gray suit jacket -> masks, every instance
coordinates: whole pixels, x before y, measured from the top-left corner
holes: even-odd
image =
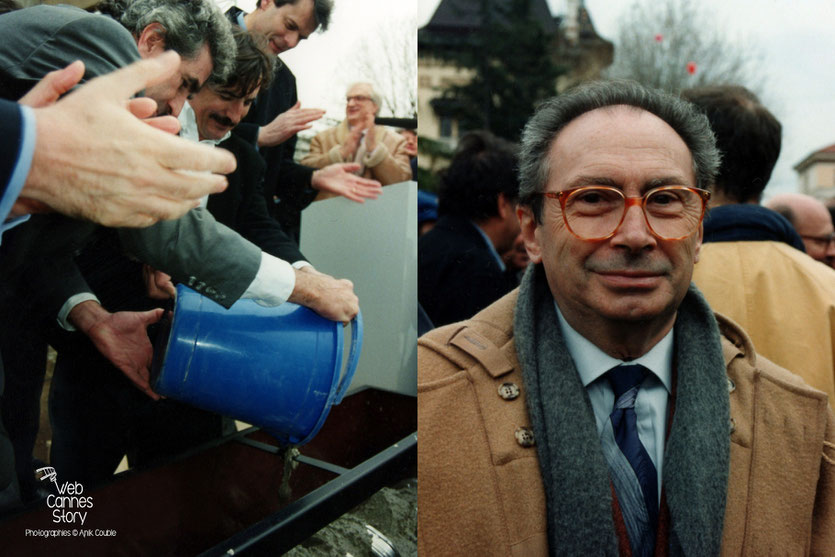
[[[123,26],[109,17],[91,14],[74,7],[40,5],[0,16],[0,97],[17,99],[47,73],[80,59],[85,63],[85,80],[101,75],[140,59],[135,40]],[[119,234],[126,251],[228,307],[241,296],[254,278],[260,265],[260,249],[230,229],[220,224],[205,209],[195,209],[176,221],[165,221],[144,229],[120,229]],[[74,251],[83,245],[96,227],[57,216],[34,218],[13,235],[4,237],[0,266],[4,280],[17,276],[32,287],[47,315],[53,316],[70,295],[89,290],[71,260]]]

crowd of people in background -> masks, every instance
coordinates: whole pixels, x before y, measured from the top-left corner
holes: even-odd
[[[753,92],[736,85],[691,88],[674,95],[623,80],[585,83],[541,103],[516,144],[481,129],[462,134],[434,192],[418,191],[418,265],[419,549],[424,554],[616,554],[835,553],[835,242],[832,208],[806,194],[763,196],[781,149],[782,125]],[[91,12],[67,6],[20,7],[0,1],[0,145],[6,154],[0,167],[0,313],[0,381],[0,513],[46,496],[48,486],[35,480],[33,455],[48,344],[58,351],[49,406],[53,429],[51,461],[65,479],[91,486],[106,481],[125,454],[132,466],[148,463],[220,436],[231,427],[226,418],[159,397],[150,384],[154,329],[181,283],[226,307],[245,297],[268,307],[294,301],[333,321],[349,322],[359,310],[352,282],[319,272],[299,249],[301,211],[315,201],[340,196],[358,203],[377,198],[386,186],[418,177],[418,138],[415,129],[390,129],[377,123],[382,101],[372,82],[346,83],[344,120],[314,135],[307,153],[296,159],[296,137],[324,115],[321,109],[302,108],[293,74],[279,56],[329,26],[334,0],[259,0],[253,11],[220,10],[213,0],[104,0]]]
[[[763,205],[763,194],[781,150],[781,124],[751,91],[734,85],[695,88],[673,95],[629,82],[583,83],[543,103],[524,128],[520,147],[480,130],[462,134],[448,167],[440,172],[437,197],[426,192],[419,200],[419,285],[418,430],[419,552],[430,554],[571,554],[642,555],[794,552],[797,547],[816,555],[835,552],[835,419],[830,402],[835,394],[835,237],[832,219],[822,201],[797,193],[776,195]]]
[[[335,321],[348,322],[359,312],[352,282],[318,272],[299,250],[300,212],[317,198],[340,196],[359,203],[378,198],[383,186],[412,179],[407,139],[373,122],[382,102],[370,82],[349,86],[344,133],[327,144],[339,153],[307,165],[295,162],[296,135],[324,115],[324,110],[300,107],[294,76],[279,56],[316,32],[327,32],[333,8],[333,0],[260,0],[250,13],[233,6],[224,12],[211,0],[104,0],[88,11],[68,6],[41,5],[21,9],[11,0],[0,6],[0,90],[4,144],[0,305],[5,319],[0,327],[4,383],[0,453],[0,512],[46,496],[50,484],[37,483],[32,453],[38,429],[47,343],[57,350],[49,410],[53,427],[50,460],[64,479],[91,486],[107,480],[125,454],[132,466],[175,454],[228,431],[227,419],[159,397],[150,384],[154,328],[181,283],[226,307],[244,297],[269,307],[292,301]]]

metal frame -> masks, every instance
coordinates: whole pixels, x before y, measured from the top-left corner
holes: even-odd
[[[413,469],[417,460],[417,433],[415,432],[351,469],[347,469],[319,460],[301,455],[295,458],[300,463],[318,467],[339,475],[334,479],[316,489],[277,512],[202,553],[200,557],[228,556],[243,554],[249,556],[264,555],[273,556],[287,551],[342,515],[386,485],[403,478],[405,472]],[[270,452],[278,452],[279,447],[239,437],[240,442]]]

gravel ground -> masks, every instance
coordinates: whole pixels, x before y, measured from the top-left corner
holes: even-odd
[[[401,482],[391,487],[384,488],[369,499],[318,532],[284,555],[291,557],[374,557],[371,547],[371,537],[365,526],[370,525],[388,538],[401,557],[417,557],[416,537],[417,531],[417,480],[413,478]]]

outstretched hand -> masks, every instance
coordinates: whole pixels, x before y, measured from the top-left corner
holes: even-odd
[[[334,163],[314,172],[311,181],[311,185],[315,189],[340,195],[356,202],[363,203],[365,199],[376,199],[382,191],[381,182],[360,177],[353,173],[360,169],[360,163]]]
[[[274,146],[284,142],[297,133],[310,128],[312,122],[318,120],[325,114],[325,110],[313,108],[302,109],[300,101],[286,111],[278,115],[273,121],[266,125],[259,128],[258,139],[258,146],[263,147]]]
[[[137,62],[127,67],[90,81],[59,100],[60,95],[71,89],[83,75],[83,63],[75,62],[62,70],[49,74],[20,101],[34,107],[37,133],[31,168],[20,197],[9,215],[16,216],[44,206],[73,217],[86,219],[108,226],[148,226],[160,220],[177,218],[198,205],[201,197],[224,190],[227,184],[224,174],[232,172],[236,164],[232,153],[179,138],[169,133],[179,128],[172,116],[139,120],[153,115],[155,104],[151,99],[130,99],[136,92],[166,80],[178,70],[180,57],[171,50],[162,55]]]
[[[162,398],[152,390],[150,384],[150,372],[153,356],[153,349],[147,333],[147,327],[160,320],[164,312],[161,308],[143,312],[122,312],[110,313],[93,301],[86,301],[72,309],[69,319],[89,337],[98,350],[138,388],[154,400]]]

